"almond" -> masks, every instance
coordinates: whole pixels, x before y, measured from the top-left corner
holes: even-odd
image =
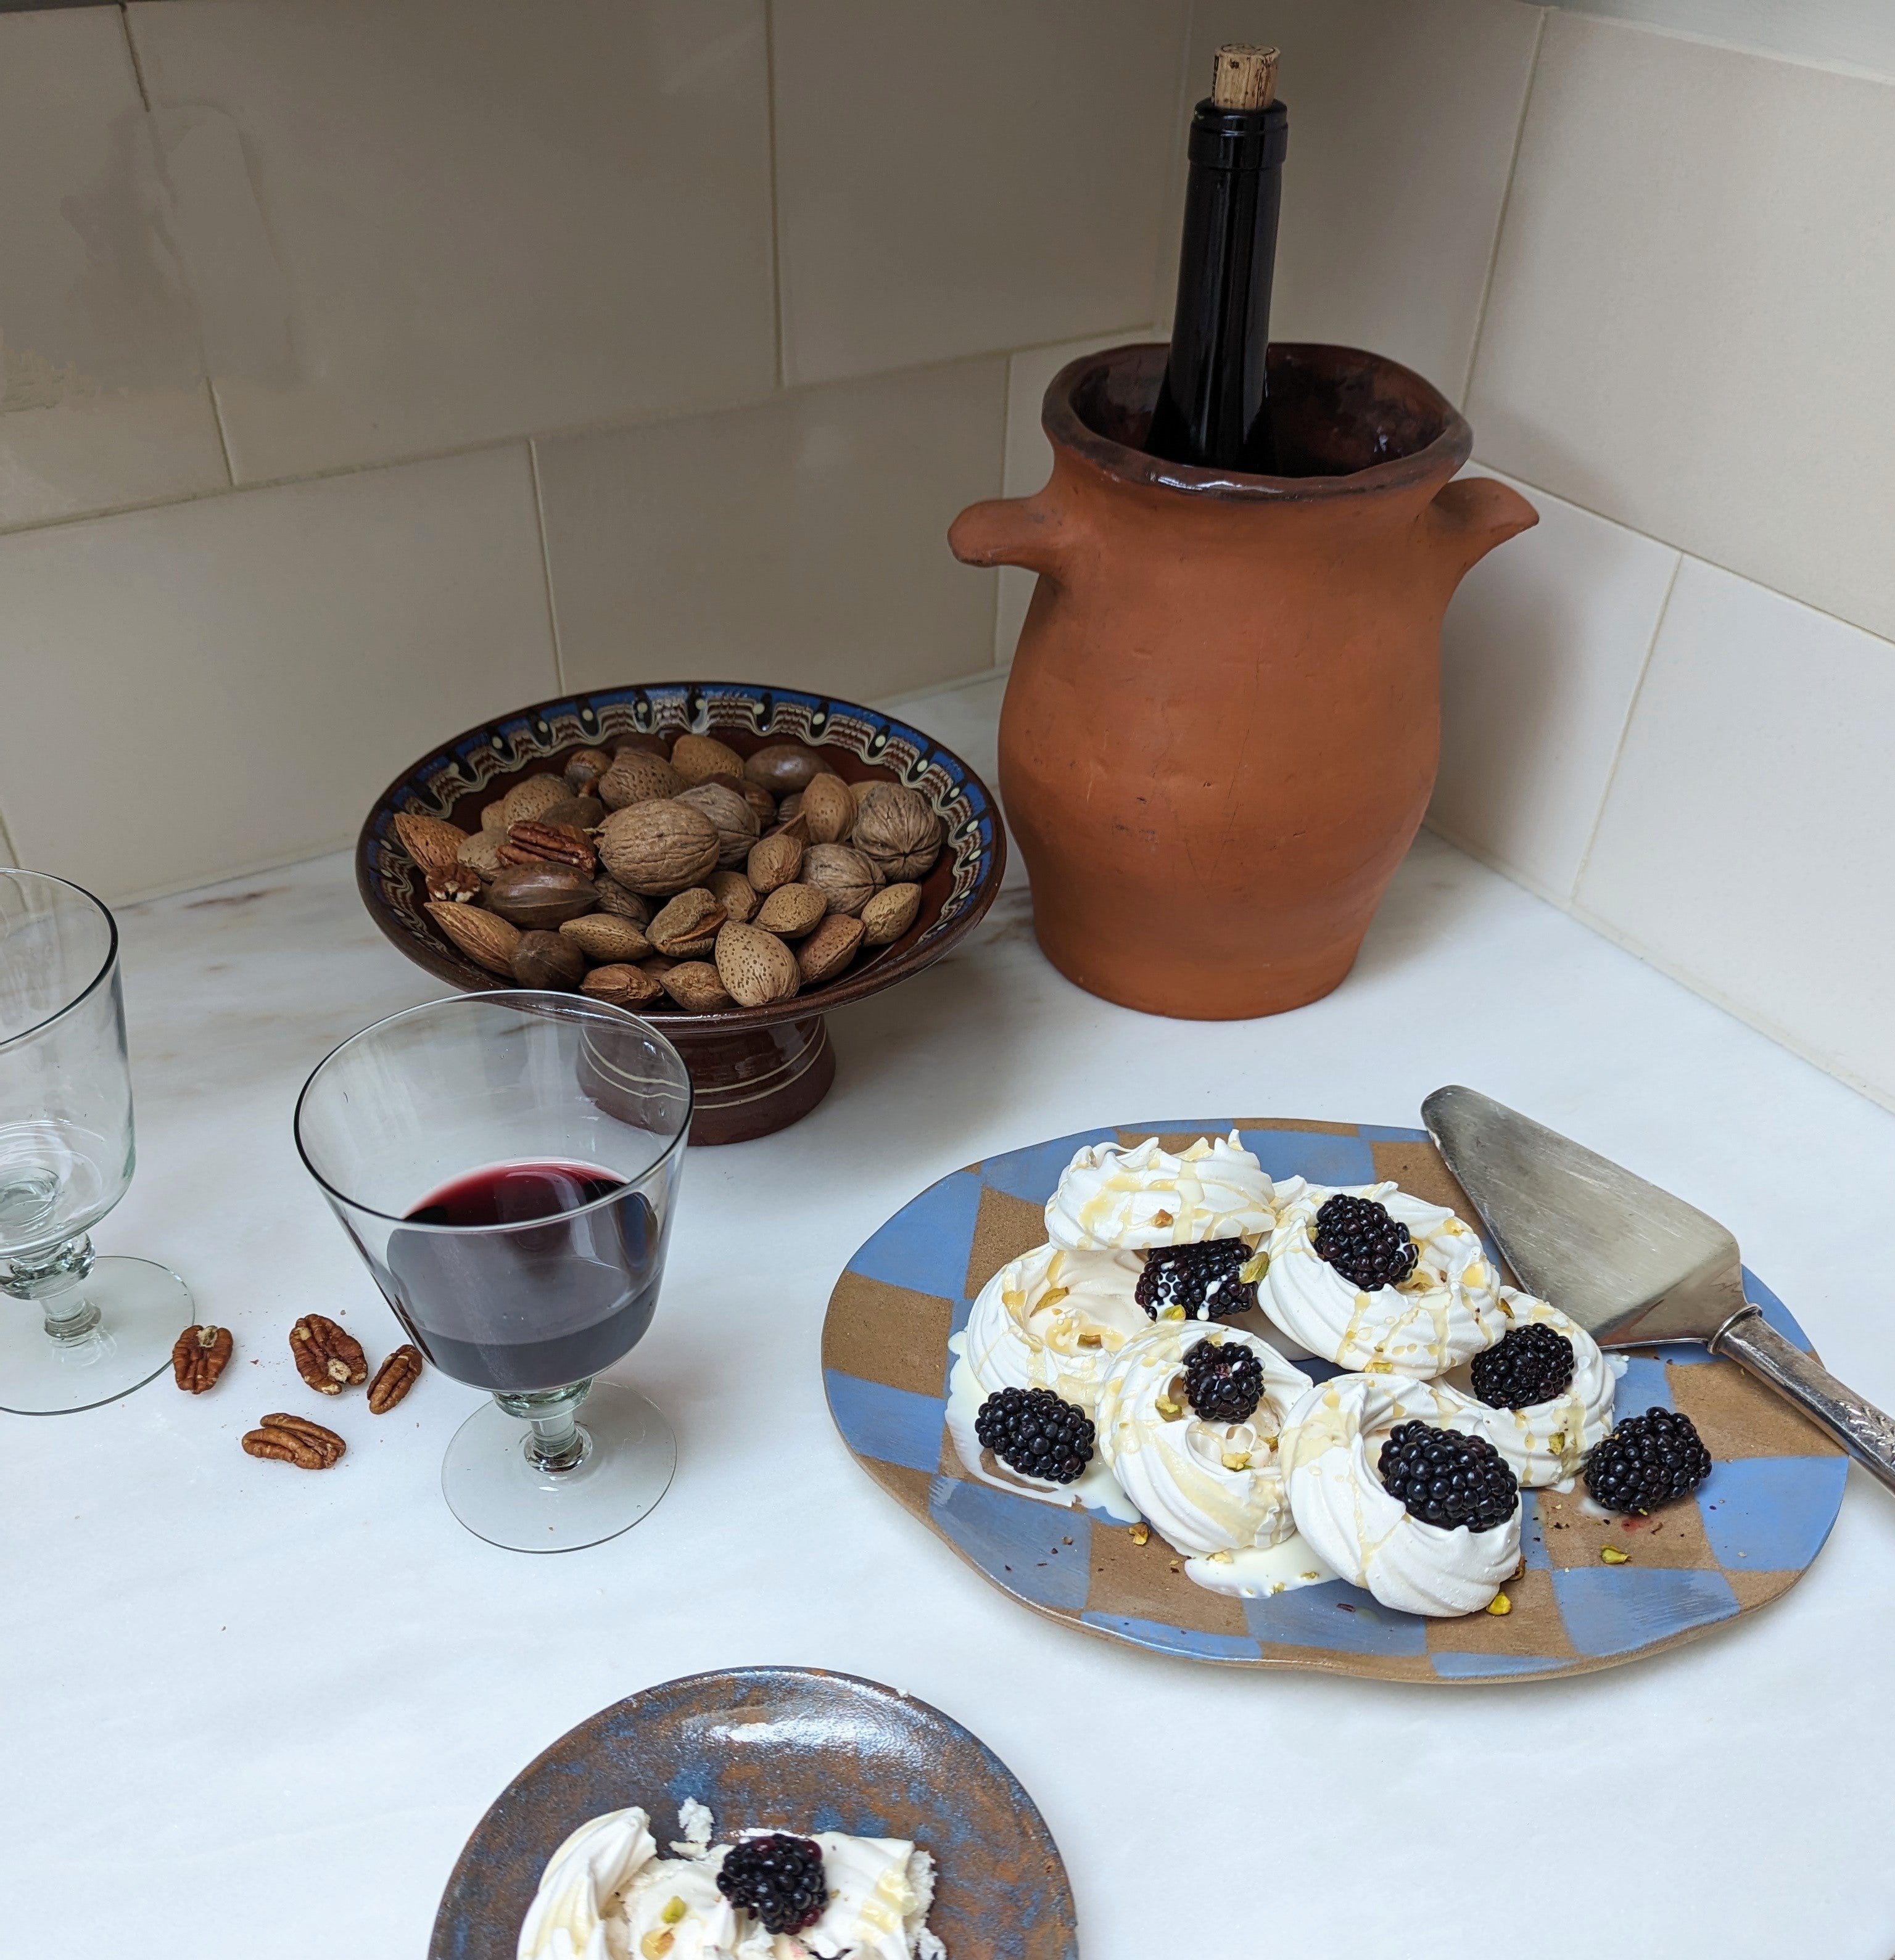
[[[570,797],[572,792],[562,776],[540,772],[528,777],[511,787],[501,802],[507,826],[538,820],[546,810]]]
[[[627,919],[642,927],[651,916],[651,907],[647,900],[627,889],[607,873],[595,875],[594,886],[600,912]]]
[[[457,948],[481,966],[511,979],[511,956],[521,936],[518,929],[496,913],[447,902],[430,902],[425,908],[437,927]]]
[[[479,814],[483,833],[495,836],[498,839],[503,841],[510,823],[505,813],[505,801],[504,796],[486,806]]]
[[[724,908],[727,918],[742,924],[752,921],[760,902],[759,894],[744,874],[734,870],[721,870],[711,874],[705,882],[707,888]]]
[[[759,829],[775,823],[777,817],[776,800],[767,791],[753,782],[744,781],[734,785],[758,819]]]
[[[699,810],[712,821],[720,835],[719,864],[727,868],[742,865],[761,828],[756,816],[740,791],[720,784],[707,782],[680,792],[676,800],[681,804]]]
[[[614,759],[610,753],[597,748],[585,748],[568,758],[562,766],[562,774],[572,795],[577,798],[596,795],[596,784],[610,769]]]
[[[795,880],[800,873],[804,854],[804,843],[791,832],[779,831],[753,845],[747,860],[747,882],[760,893],[768,893]]]
[[[634,749],[621,750],[604,775],[600,778],[593,791],[609,810],[615,810],[653,800],[671,797],[686,785],[683,778],[662,756]]]
[[[668,896],[692,886],[717,867],[721,841],[715,825],[701,811],[671,800],[650,800],[616,810],[599,829],[597,848],[607,871],[631,890],[648,896]]]
[[[677,895],[652,918],[645,934],[660,953],[674,959],[690,959],[708,955],[725,919],[724,910],[707,889],[694,886]]]
[[[874,894],[863,907],[860,916],[865,931],[865,943],[871,947],[888,944],[900,938],[910,928],[918,914],[922,894],[919,886],[911,882],[890,885]]]
[[[803,791],[798,813],[807,824],[810,839],[817,843],[837,843],[849,836],[856,819],[855,803],[847,784],[839,776],[826,774],[816,776]]]
[[[670,765],[687,784],[696,785],[721,772],[741,778],[744,772],[744,760],[733,749],[712,737],[689,733],[680,736],[671,749]]]
[[[869,859],[846,845],[832,843],[814,843],[804,854],[802,875],[804,880],[817,886],[826,892],[831,910],[857,916],[883,881]]]
[[[438,877],[456,868],[462,846],[470,841],[467,833],[444,819],[420,813],[403,813],[395,815],[393,823],[397,838],[412,860],[425,873]]]
[[[731,998],[744,1007],[760,1007],[788,998],[798,990],[801,977],[795,958],[780,939],[757,926],[728,923],[718,934],[715,946],[716,972]]]
[[[634,962],[649,956],[653,948],[645,933],[630,919],[600,912],[567,921],[559,928],[559,932],[591,959],[605,963]]]
[[[580,991],[585,995],[615,1005],[630,1008],[645,1005],[661,997],[663,990],[658,982],[634,965],[615,963],[594,968],[580,983]]]
[[[502,868],[502,861],[498,852],[505,833],[484,829],[469,836],[457,852],[459,864],[484,880],[491,879]]]
[[[678,1006],[692,1013],[712,1013],[729,1008],[733,1003],[721,979],[716,966],[701,960],[673,964],[661,978],[663,989]]]
[[[865,931],[860,920],[840,913],[830,913],[801,947],[798,962],[804,982],[808,987],[822,985],[846,968],[862,943]]]
[[[760,928],[785,938],[800,938],[814,929],[830,909],[826,894],[813,885],[793,882],[779,887],[764,899],[753,922]]]

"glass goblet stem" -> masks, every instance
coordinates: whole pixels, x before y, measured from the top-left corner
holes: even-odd
[[[42,1256],[14,1257],[0,1281],[0,1289],[14,1297],[38,1303],[43,1314],[45,1333],[49,1338],[72,1345],[91,1339],[100,1330],[100,1311],[81,1289],[94,1268],[94,1255],[89,1236],[82,1233]]]
[[[593,1384],[591,1377],[555,1390],[495,1395],[495,1403],[508,1414],[530,1424],[529,1433],[522,1440],[524,1455],[536,1469],[558,1473],[577,1468],[591,1452],[591,1438],[576,1420],[576,1411]]]

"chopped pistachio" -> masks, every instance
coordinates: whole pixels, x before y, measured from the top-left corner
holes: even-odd
[[[1629,1554],[1615,1546],[1607,1545],[1600,1548],[1600,1557],[1602,1561],[1609,1564],[1617,1565],[1629,1562]]]
[[[1490,1615],[1503,1617],[1511,1613],[1513,1604],[1505,1592],[1498,1592],[1485,1609]]]

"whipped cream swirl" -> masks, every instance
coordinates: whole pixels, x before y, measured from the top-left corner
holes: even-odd
[[[1288,1411],[1311,1388],[1310,1379],[1263,1341],[1241,1329],[1167,1321],[1121,1347],[1105,1379],[1098,1408],[1098,1447],[1127,1496],[1160,1535],[1177,1550],[1192,1558],[1272,1546],[1286,1540],[1294,1529],[1277,1452],[1277,1437]],[[1243,1347],[1256,1356],[1263,1370],[1263,1395],[1249,1421],[1234,1424],[1205,1421],[1195,1414],[1184,1392],[1184,1357],[1203,1340]]]
[[[634,1806],[592,1820],[562,1843],[549,1861],[518,1938],[518,1960],[626,1960],[661,1951],[667,1960],[946,1960],[944,1945],[925,1924],[935,1883],[932,1858],[907,1841],[861,1838],[829,1830],[809,1834],[822,1853],[829,1899],[821,1917],[798,1935],[770,1935],[749,1912],[734,1907],[719,1892],[716,1879],[731,1846],[709,1844],[712,1819],[705,1806],[688,1799],[680,1813],[686,1834],[670,1858],[658,1857],[646,1811]]]
[[[1179,1155],[1166,1152],[1153,1138],[1128,1149],[1116,1144],[1088,1144],[1076,1152],[1045,1208],[1049,1239],[1072,1249],[1139,1249],[1237,1237],[1257,1246],[1270,1233],[1276,1217],[1272,1182],[1254,1155],[1242,1147],[1234,1128],[1228,1138],[1199,1138]]]
[[[1456,1616],[1484,1608],[1520,1561],[1521,1507],[1504,1525],[1478,1533],[1463,1526],[1450,1530],[1418,1520],[1383,1485],[1375,1465],[1383,1443],[1395,1426],[1411,1419],[1472,1433],[1486,1432],[1479,1407],[1444,1383],[1353,1373],[1317,1384],[1291,1408],[1278,1446],[1295,1526],[1327,1566],[1390,1608],[1436,1617]]]
[[[1431,1379],[1494,1343],[1508,1325],[1498,1300],[1498,1276],[1474,1230],[1451,1211],[1403,1192],[1391,1182],[1349,1188],[1347,1194],[1381,1203],[1393,1220],[1407,1227],[1419,1251],[1416,1267],[1401,1286],[1362,1291],[1314,1251],[1315,1218],[1323,1204],[1336,1192],[1298,1178],[1277,1187],[1279,1221],[1268,1243],[1267,1293],[1259,1299],[1270,1320],[1307,1349],[1348,1369]]]
[[[1142,1266],[1135,1254],[1127,1251],[1076,1251],[1048,1243],[1002,1266],[982,1290],[970,1311],[961,1350],[983,1395],[1006,1386],[1047,1388],[1092,1414],[1105,1371],[1116,1351],[1152,1324],[1134,1297]]]
[[[1541,1488],[1562,1483],[1577,1475],[1588,1455],[1611,1430],[1616,1376],[1607,1357],[1588,1333],[1544,1300],[1505,1286],[1499,1290],[1502,1308],[1512,1327],[1543,1323],[1566,1338],[1573,1347],[1575,1367],[1572,1382],[1562,1395],[1521,1409],[1495,1408],[1476,1402],[1483,1433],[1507,1460],[1523,1488]]]

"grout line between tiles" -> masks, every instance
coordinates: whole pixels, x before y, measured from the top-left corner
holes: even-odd
[[[1686,555],[1677,553],[1648,639],[1639,673],[1619,730],[1613,752],[1572,885],[1572,902],[1576,905],[1608,803],[1616,780],[1636,709],[1642,696]]]
[[[531,482],[556,689],[562,693],[568,690],[557,614],[537,441],[529,438],[526,444]]]
[[[1546,28],[1547,10],[1543,7],[1538,15],[1516,129],[1509,157],[1505,185],[1495,227],[1457,403],[1463,413],[1467,409],[1495,281],[1502,241],[1513,193],[1518,163]]]
[[[788,386],[782,269],[784,255],[779,180],[776,106],[776,0],[764,0],[764,26],[766,49],[766,110],[769,207],[770,263],[776,382],[779,390]]]
[[[152,105],[131,22],[129,6],[122,0],[118,8],[131,66],[143,107],[148,116],[151,113]]]

